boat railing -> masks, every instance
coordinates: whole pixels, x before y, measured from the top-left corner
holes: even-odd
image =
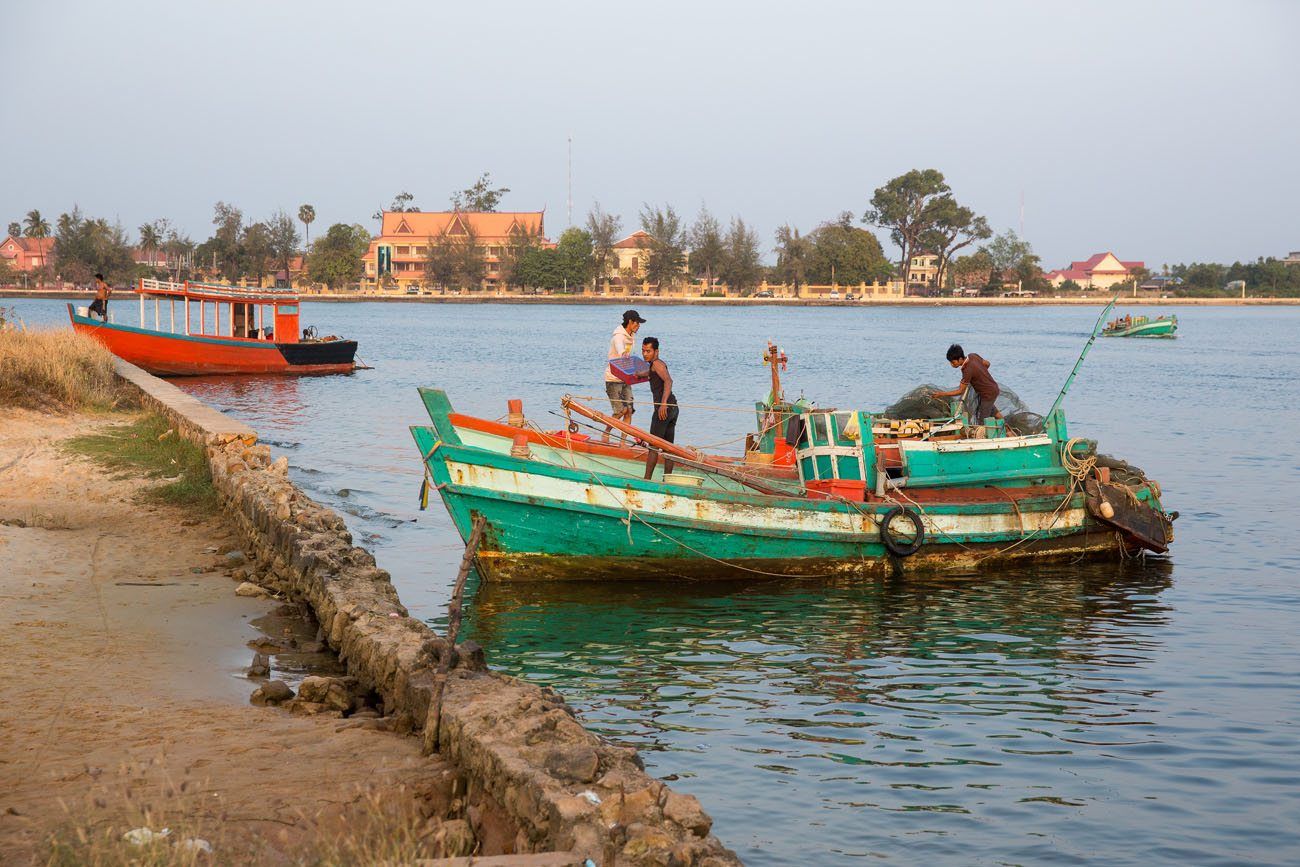
[[[297,291],[292,289],[264,289],[256,287],[239,287],[213,283],[187,281],[186,286],[191,293],[230,296],[242,298],[262,298],[269,301],[292,302],[298,299]]]
[[[245,300],[251,303],[295,303],[299,299],[296,290],[288,289],[264,289],[257,287],[240,287],[213,283],[186,281],[182,283],[141,277],[137,291],[141,295],[186,296],[197,298],[215,298]]]

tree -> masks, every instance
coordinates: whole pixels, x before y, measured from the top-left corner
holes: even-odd
[[[166,238],[163,243],[163,248],[173,280],[179,281],[190,276],[192,269],[192,263],[196,245],[188,236],[181,236],[173,229],[169,229]]]
[[[603,211],[597,202],[587,216],[586,227],[592,241],[592,261],[593,281],[608,275],[609,263],[614,254],[613,249],[621,230],[621,220],[618,216],[609,214]]]
[[[496,211],[499,203],[504,194],[509,193],[511,189],[503,187],[492,189],[490,173],[484,172],[474,184],[461,191],[452,193],[451,203],[454,211],[491,212]]]
[[[388,209],[391,212],[414,212],[418,211],[418,207],[413,204],[413,195],[405,191],[401,191],[394,199]],[[377,218],[382,215],[376,215]]]
[[[351,282],[359,279],[363,270],[363,259],[370,246],[370,235],[364,227],[358,224],[351,225],[339,223],[331,226],[313,245],[307,259],[307,272],[312,281],[325,284],[333,291]]]
[[[701,207],[701,211],[688,231],[686,236],[689,247],[689,267],[696,276],[703,274],[706,287],[711,289],[713,285],[713,278],[719,272],[727,252],[724,242],[722,230],[716,218],[711,215],[706,207]]]
[[[923,235],[935,225],[937,210],[945,206],[938,202],[951,191],[941,172],[934,169],[914,170],[891,180],[875,191],[871,200],[871,207],[863,216],[864,222],[889,230],[891,239],[901,251],[899,269],[905,280],[910,260],[921,248]]]
[[[745,294],[760,282],[763,272],[760,251],[760,242],[757,232],[747,225],[738,217],[733,217],[724,240],[724,250],[719,269],[720,275],[730,289]]]
[[[314,206],[307,204],[302,204],[298,211],[298,218],[304,225],[304,236],[306,244],[310,244],[309,226],[317,218]]]
[[[15,221],[8,224],[8,235],[15,238],[22,237],[23,233],[22,226],[20,222]]]
[[[450,242],[450,236],[445,231],[437,238],[430,236],[427,240],[427,250],[424,266],[424,272],[427,280],[437,286],[443,289],[449,288],[455,279],[456,273],[456,265],[453,247]]]
[[[558,276],[560,277],[559,288],[580,287],[590,278],[592,271],[592,259],[593,241],[590,233],[578,227],[572,227],[565,230],[560,237],[555,250]]]
[[[986,245],[982,249],[989,255],[993,269],[999,277],[1005,271],[1016,269],[1026,257],[1034,255],[1030,244],[1020,239],[1013,230],[1009,229],[995,237]]]
[[[527,283],[525,278],[527,272],[521,267],[531,252],[540,247],[542,238],[539,230],[531,230],[518,224],[513,227],[503,248],[499,266],[501,281],[507,286],[538,285]]]
[[[466,226],[464,234],[456,235],[451,243],[455,268],[455,278],[459,285],[471,291],[481,289],[486,273],[486,264],[482,248],[472,227]]]
[[[299,238],[294,221],[290,215],[282,210],[278,210],[267,223],[270,250],[272,255],[285,275],[286,286],[292,286],[292,281],[290,267],[292,258],[297,254]]]
[[[645,204],[640,214],[641,229],[651,236],[651,245],[645,266],[646,278],[657,285],[658,292],[666,285],[673,285],[680,279],[682,267],[685,263],[685,234],[680,217],[670,205],[660,209]]]
[[[266,223],[258,222],[247,226],[240,241],[240,258],[243,264],[243,274],[254,277],[256,285],[260,286],[273,254],[270,230]]]
[[[562,285],[563,279],[561,264],[556,249],[532,248],[525,253],[518,266],[520,284],[541,288],[557,288]]]
[[[952,261],[951,272],[954,284],[959,287],[987,286],[992,279],[993,269],[992,258],[987,251],[982,248],[969,255],[958,257]]]
[[[140,248],[141,252],[148,256],[150,266],[156,265],[156,257],[163,240],[162,234],[155,223],[146,223],[139,226]]]
[[[977,241],[985,240],[992,236],[992,232],[985,218],[975,215],[971,209],[960,205],[950,196],[942,196],[935,200],[931,213],[932,226],[920,235],[920,243],[938,256],[939,260],[935,283],[936,289],[945,286],[945,277],[949,262],[955,253]]]
[[[474,290],[481,289],[487,268],[483,250],[473,229],[466,225],[464,234],[452,234],[448,225],[437,238],[429,238],[429,247],[425,262],[425,275],[433,282],[443,288],[454,287]]]
[[[48,222],[43,217],[38,210],[33,209],[26,214],[25,223],[25,229],[24,233],[28,238],[42,239],[49,237],[51,228]]]
[[[122,282],[131,279],[135,268],[125,230],[120,224],[111,224],[102,218],[87,219],[75,206],[72,212],[61,214],[57,222],[53,255],[61,277],[79,283],[88,283],[94,273],[103,273],[110,282]]]
[[[786,224],[777,229],[775,235],[777,245],[774,249],[777,255],[777,263],[773,274],[783,283],[793,285],[795,297],[800,296],[800,288],[806,281],[805,277],[812,251],[812,246],[809,239],[801,235],[798,229]]]
[[[806,276],[811,283],[825,284],[830,283],[845,284],[868,283],[891,276],[892,269],[885,257],[879,241],[872,232],[852,226],[852,214],[845,212],[835,221],[822,224],[807,236],[811,247]]]
[[[242,210],[220,200],[214,207],[213,224],[215,228],[213,235],[199,246],[197,252],[200,259],[200,267],[207,267],[227,280],[234,281],[244,274],[242,242],[244,230]]]

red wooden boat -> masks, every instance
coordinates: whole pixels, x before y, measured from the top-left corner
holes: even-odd
[[[312,327],[300,332],[298,295],[291,290],[269,290],[190,282],[174,283],[142,278],[134,291],[139,301],[139,325],[124,325],[113,320],[122,303],[109,301],[110,321],[104,322],[89,315],[86,309],[67,305],[73,329],[101,341],[112,353],[157,375],[182,375],[245,373],[323,374],[351,372],[355,367],[356,341],[332,337],[317,338]]]

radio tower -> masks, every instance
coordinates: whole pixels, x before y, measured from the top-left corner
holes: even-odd
[[[568,138],[567,177],[567,221],[566,228],[572,226],[572,137],[570,133]]]

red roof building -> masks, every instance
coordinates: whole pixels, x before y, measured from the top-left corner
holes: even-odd
[[[30,273],[49,263],[55,238],[36,238],[20,237],[9,235],[0,244],[0,258],[6,261],[13,270],[22,273]]]
[[[1085,260],[1072,262],[1069,268],[1054,270],[1045,274],[1045,278],[1054,288],[1058,288],[1067,281],[1072,281],[1084,288],[1105,289],[1133,278],[1135,271],[1145,267],[1143,261],[1129,261],[1119,260],[1112,252],[1097,253]]]

